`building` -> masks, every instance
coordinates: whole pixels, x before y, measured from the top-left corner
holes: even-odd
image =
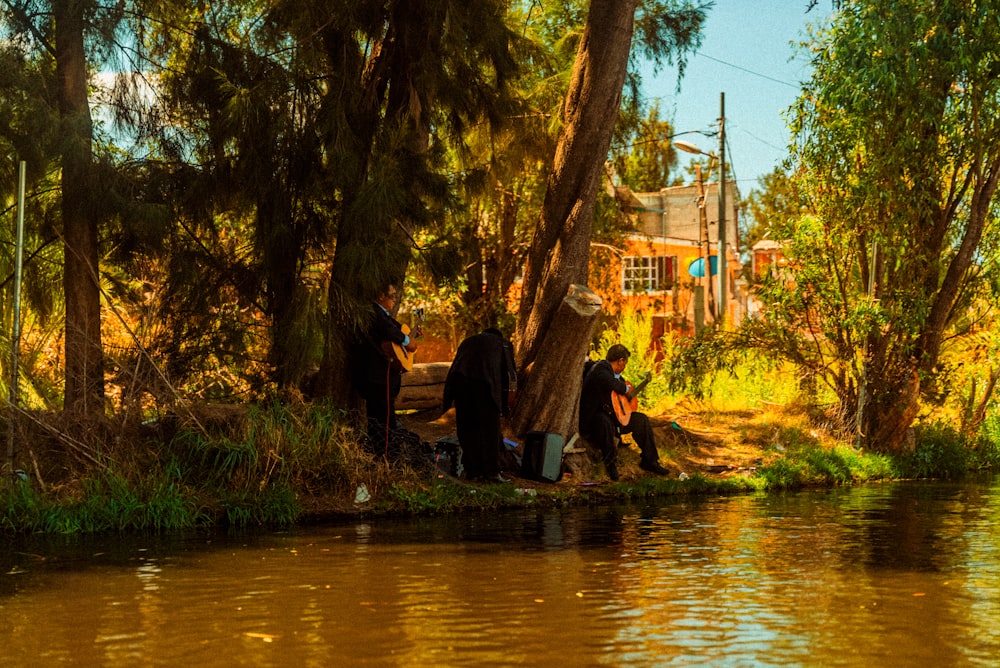
[[[616,186],[615,195],[627,213],[634,216],[635,232],[627,237],[623,247],[610,254],[611,260],[604,263],[601,247],[592,250],[592,274],[604,276],[597,289],[607,301],[606,312],[619,312],[626,306],[639,310],[653,309],[655,335],[670,330],[693,334],[703,324],[713,322],[717,313],[718,285],[717,268],[719,218],[718,183],[710,183],[668,187],[655,192],[633,193],[626,188]],[[724,307],[726,322],[738,324],[746,314],[746,284],[740,277],[742,269],[738,239],[738,203],[735,185],[727,185],[726,248],[727,302]],[[620,277],[615,288],[609,277],[616,272]],[[704,266],[711,267],[711,280],[706,280]]]

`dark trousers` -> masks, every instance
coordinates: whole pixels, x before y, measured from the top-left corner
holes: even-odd
[[[485,382],[467,381],[456,394],[455,401],[457,435],[462,449],[462,461],[468,477],[492,477],[500,473],[500,460],[503,446],[502,433],[500,425],[500,412],[493,400],[488,386]]]
[[[627,426],[622,427],[615,416],[604,413],[599,413],[592,418],[588,433],[582,435],[593,445],[598,448],[601,453],[603,462],[607,470],[617,470],[617,459],[618,433],[631,434],[640,450],[640,464],[647,466],[657,463],[659,458],[651,425],[647,416],[639,412],[632,412]]]
[[[646,466],[658,463],[659,459],[658,452],[655,443],[655,437],[648,416],[640,412],[633,412],[630,417],[629,424],[621,429],[621,433],[632,435],[633,439],[640,450],[640,464]]]
[[[365,398],[367,417],[367,433],[369,450],[376,454],[391,455],[391,431],[396,428],[395,403],[395,394],[390,386],[375,384],[366,387]]]

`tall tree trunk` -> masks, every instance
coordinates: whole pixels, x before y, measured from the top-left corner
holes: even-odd
[[[517,357],[520,387],[542,386],[577,398],[580,389],[582,364],[591,340],[584,331],[565,332],[555,325],[556,315],[572,284],[587,284],[592,217],[605,161],[618,115],[634,28],[634,16],[638,0],[592,0],[563,109],[563,121],[539,223],[527,260],[517,327]],[[533,422],[527,416],[547,414],[546,423],[534,425],[541,430],[567,434],[572,430],[572,414],[544,412],[545,392],[522,392],[511,423],[523,425]],[[563,355],[546,355],[551,338],[568,348]]]
[[[968,223],[957,251],[952,257],[940,287],[931,300],[931,310],[918,339],[915,354],[909,360],[910,370],[904,375],[881,372],[875,377],[890,378],[890,382],[875,388],[864,417],[864,432],[869,448],[884,452],[900,452],[906,441],[906,433],[915,419],[920,407],[921,374],[931,374],[938,363],[941,347],[949,320],[952,316],[966,276],[972,264],[984,232],[989,214],[989,205],[997,189],[1000,178],[1000,160],[995,160],[976,173]],[[942,242],[937,242],[936,252],[939,256],[943,251]],[[877,355],[883,362],[878,368],[886,368],[884,355]]]
[[[82,2],[70,0],[52,3],[55,21],[56,64],[61,123],[62,157],[62,207],[64,250],[64,283],[66,306],[65,341],[65,410],[81,416],[98,416],[103,414],[104,404],[103,354],[101,340],[97,215],[93,191],[95,187],[92,150],[92,123],[87,92],[87,65],[84,44],[84,7]]]
[[[363,297],[374,298],[390,279],[400,284],[408,265],[412,241],[405,230],[412,230],[412,221],[397,203],[411,195],[419,195],[417,179],[409,179],[405,186],[410,193],[395,193],[396,207],[387,203],[376,212],[365,206],[357,206],[365,189],[390,188],[397,184],[373,183],[369,168],[373,164],[395,164],[400,170],[426,161],[429,144],[434,93],[432,83],[421,66],[428,55],[439,49],[444,20],[435,2],[427,0],[420,3],[399,3],[393,6],[384,42],[372,49],[372,56],[359,77],[362,89],[361,102],[349,119],[362,156],[355,174],[356,187],[345,190],[330,276],[326,337],[317,391],[339,405],[358,406],[350,378],[350,352],[359,306],[363,311],[371,307]],[[384,147],[379,140],[397,135],[406,138],[398,144],[391,140]]]
[[[260,196],[256,204],[257,213],[256,230],[262,261],[262,268],[266,276],[265,292],[267,299],[266,308],[271,320],[269,359],[273,367],[273,379],[281,389],[300,385],[305,369],[302,360],[302,326],[299,319],[302,304],[299,298],[299,260],[301,256],[302,240],[294,218],[294,205],[281,177],[277,175],[278,183]]]

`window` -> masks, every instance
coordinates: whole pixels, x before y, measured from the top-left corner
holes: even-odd
[[[671,289],[675,281],[675,271],[678,259],[674,256],[627,256],[622,258],[622,289],[624,293],[663,290]]]

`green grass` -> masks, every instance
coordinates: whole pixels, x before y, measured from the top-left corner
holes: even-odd
[[[791,375],[774,367],[750,365],[714,379],[712,396],[687,406],[709,420],[730,420],[734,437],[744,443],[761,443],[765,455],[759,467],[740,476],[717,477],[694,474],[684,481],[650,476],[587,488],[570,485],[543,486],[535,497],[518,491],[514,485],[473,485],[428,475],[428,471],[389,465],[358,448],[360,437],[344,414],[321,404],[289,407],[274,403],[251,407],[203,430],[183,430],[168,440],[134,448],[134,463],[95,468],[85,475],[42,491],[33,479],[10,482],[0,490],[0,532],[76,533],[168,530],[206,526],[288,526],[303,518],[302,499],[339,499],[338,512],[430,514],[534,505],[561,505],[684,495],[753,493],[906,478],[950,479],[1000,466],[1000,417],[991,414],[973,440],[944,420],[916,425],[914,450],[897,458],[859,451],[816,423],[816,414],[798,404]],[[363,483],[369,489],[374,501],[358,508],[353,503],[354,491]]]

